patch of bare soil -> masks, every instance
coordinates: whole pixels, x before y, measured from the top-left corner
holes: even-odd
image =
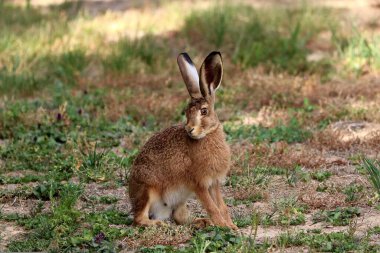
[[[111,206],[117,210],[121,210],[128,213],[131,209],[126,187],[110,187],[95,183],[91,183],[86,185],[82,199],[78,203],[78,208],[83,211],[89,212],[98,211],[102,211],[107,209]],[[103,197],[105,196],[114,197],[118,199],[116,203],[110,204],[92,203],[91,197]]]
[[[18,226],[11,222],[8,222],[0,221],[0,251],[2,252],[7,250],[7,248],[6,247],[11,240],[14,240],[22,236],[25,232],[23,228]]]

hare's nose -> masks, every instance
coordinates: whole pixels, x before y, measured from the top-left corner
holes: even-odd
[[[194,128],[192,128],[187,132],[190,134],[193,132]]]

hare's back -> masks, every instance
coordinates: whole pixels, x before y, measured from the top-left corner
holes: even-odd
[[[187,139],[188,137],[183,125],[176,125],[157,133],[151,137],[143,147],[134,162],[132,169],[132,175],[140,177],[140,180],[149,181],[149,178],[154,177],[154,180],[166,181],[172,177],[180,177],[184,175],[187,168],[190,164],[190,160],[188,157]]]

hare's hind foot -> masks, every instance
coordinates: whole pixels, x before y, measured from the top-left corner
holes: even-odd
[[[212,221],[210,220],[212,219],[206,218],[195,218],[192,223],[193,226],[198,229],[202,229],[209,226],[213,226],[214,225]]]
[[[189,211],[186,206],[186,203],[184,203],[179,206],[173,211],[173,218],[177,225],[183,225],[189,223],[189,218],[190,214]]]
[[[165,222],[158,220],[152,220],[148,218],[149,219],[143,219],[135,220],[134,223],[135,226],[153,226],[155,225],[160,226],[164,226],[165,224]]]

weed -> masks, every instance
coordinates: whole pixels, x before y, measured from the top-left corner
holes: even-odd
[[[317,192],[326,192],[328,188],[328,184],[327,186],[325,183],[322,183],[318,184],[318,185],[316,189]]]
[[[97,143],[95,143],[93,149],[86,152],[87,151],[80,150],[82,155],[82,163],[78,171],[81,180],[86,182],[95,181],[95,182],[106,181],[112,178],[114,172],[111,167],[106,164],[111,162],[110,157],[110,150],[103,150],[98,152],[97,147]]]
[[[330,223],[335,226],[345,226],[349,224],[351,219],[360,216],[360,212],[358,208],[354,207],[350,207],[346,208],[336,208],[335,210],[325,211],[320,211],[316,213],[313,217],[313,222],[317,223],[318,222],[324,221]]]
[[[286,169],[286,178],[287,182],[290,186],[295,187],[298,181],[301,181],[306,182],[310,180],[310,176],[308,172],[303,171],[301,167],[298,166],[292,170]]]
[[[322,182],[328,180],[331,176],[332,175],[331,172],[327,171],[318,171],[311,173],[311,178],[320,182]]]
[[[363,160],[364,169],[365,168],[368,174],[369,179],[378,195],[380,195],[380,162],[373,161],[369,159],[365,158]]]
[[[250,226],[251,224],[252,228],[253,228],[258,225],[260,218],[258,213],[254,212],[254,213],[248,215],[235,217],[234,219],[234,223],[240,228]]]
[[[348,202],[354,202],[358,200],[362,197],[363,197],[363,192],[364,188],[363,185],[354,184],[354,183],[346,187],[343,191],[346,195],[346,197],[345,201]]]
[[[300,205],[295,198],[289,197],[291,198],[282,198],[273,202],[272,204],[273,208],[273,212],[270,214],[266,214],[261,217],[260,224],[264,226],[280,225],[281,226],[293,226],[303,224],[305,223],[305,214],[306,208],[304,205]]]
[[[348,38],[336,38],[338,51],[341,59],[342,59],[344,67],[348,72],[353,72],[357,75],[361,75],[370,69],[375,69],[375,70],[380,68],[380,51],[377,45],[378,45],[380,41],[380,37],[376,36],[371,38],[367,38],[362,34],[357,31],[355,31],[353,35]]]
[[[37,198],[43,200],[50,200],[59,195],[59,192],[65,187],[61,183],[54,181],[51,180],[51,181],[41,183],[33,189],[33,195]]]

